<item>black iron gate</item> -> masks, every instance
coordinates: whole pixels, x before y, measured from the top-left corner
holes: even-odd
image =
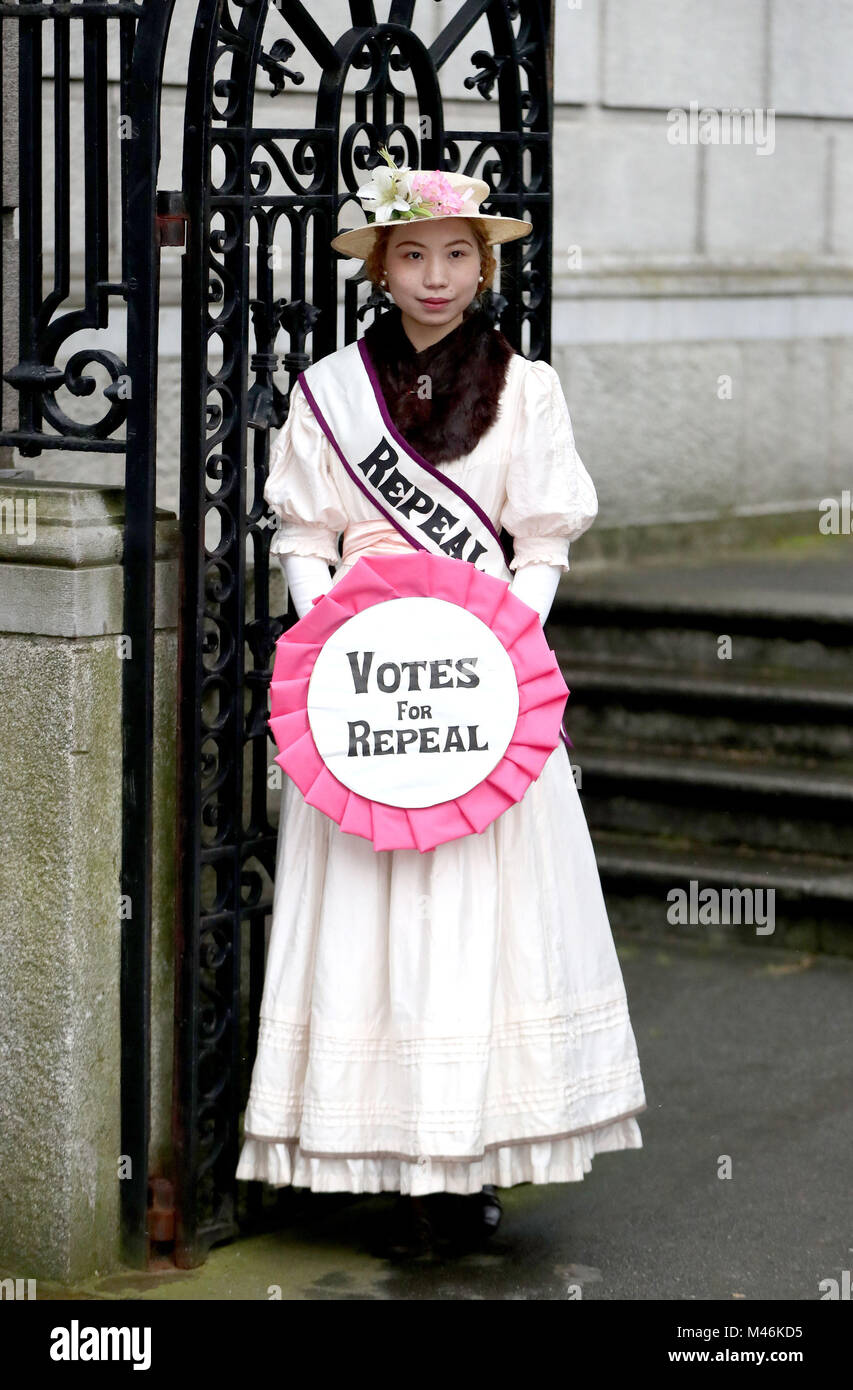
[[[150,1083],[149,1038],[153,747],[155,436],[158,339],[159,255],[165,224],[158,214],[159,108],[164,52],[175,0],[75,0],[74,4],[20,0],[0,4],[0,61],[17,109],[2,111],[2,133],[17,131],[17,150],[11,159],[0,149],[4,180],[17,178],[18,237],[13,271],[11,241],[1,257],[3,303],[18,298],[18,342],[1,344],[3,378],[17,393],[17,423],[0,432],[0,445],[16,447],[26,460],[49,450],[120,454],[125,457],[124,598],[123,630],[135,658],[123,662],[123,815],[121,891],[133,912],[121,928],[122,1082],[121,1146],[132,1162],[120,1190],[125,1258],[136,1265],[145,1261]],[[98,345],[71,351],[64,366],[57,365],[71,337],[82,330],[111,330],[120,298],[128,307],[124,356]],[[83,206],[82,303],[71,308],[74,235],[72,208],[79,192]],[[110,231],[114,208],[119,213],[120,269],[111,279]],[[45,281],[46,223],[52,224],[52,284]],[[111,108],[110,82],[119,96],[120,131]],[[76,87],[82,94],[79,126],[75,117]],[[79,407],[83,396],[96,401],[96,409]]]
[[[179,916],[182,930],[175,1111],[178,1158],[178,1263],[195,1265],[211,1245],[236,1233],[241,1215],[236,1178],[240,1122],[255,1045],[275,859],[277,787],[269,787],[268,685],[274,644],[287,620],[269,610],[270,514],[263,500],[271,430],[282,426],[295,373],[356,336],[367,315],[381,311],[388,301],[361,279],[342,278],[341,261],[328,249],[341,212],[359,221],[355,187],[378,162],[377,146],[387,141],[398,162],[475,173],[491,186],[485,209],[532,219],[533,235],[502,249],[499,311],[506,336],[529,357],[547,357],[550,351],[552,0],[390,0],[383,20],[372,0],[339,0],[339,30],[330,35],[301,0],[199,0],[190,61],[184,139],[184,204],[189,220],[184,264],[182,349]],[[476,129],[455,128],[444,119],[449,98],[468,98],[464,116]],[[241,1195],[249,1213],[263,1202],[259,1183]]]

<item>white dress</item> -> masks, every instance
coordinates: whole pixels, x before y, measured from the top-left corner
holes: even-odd
[[[272,918],[258,1041],[237,1177],[326,1191],[426,1193],[582,1180],[596,1152],[643,1147],[636,1117],[646,1106],[636,1045],[590,836],[562,741],[521,800],[485,829],[422,854],[415,850],[375,851],[370,841],[341,831],[284,776]],[[495,422],[469,454],[442,466],[515,541],[513,567],[538,560],[568,568],[569,541],[587,529],[598,511],[594,487],[575,449],[570,419],[557,372],[547,364],[512,355]],[[318,556],[337,564],[337,538],[352,523],[384,521],[343,470],[297,384],[287,421],[274,442],[265,497],[280,520],[270,551]],[[352,565],[338,565],[336,582]]]

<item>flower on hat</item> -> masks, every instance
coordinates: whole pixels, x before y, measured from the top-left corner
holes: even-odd
[[[372,181],[362,186],[358,191],[358,196],[365,207],[366,212],[379,222],[385,222],[391,220],[395,213],[399,217],[412,215],[410,211],[412,200],[409,170],[377,168],[374,173]]]
[[[413,191],[432,208],[433,215],[451,215],[458,214],[464,210],[464,204],[472,197],[472,190],[468,189],[461,193],[453,187],[445,173],[438,171],[416,172],[411,179]]]
[[[440,171],[413,171],[407,166],[398,167],[387,148],[383,145],[378,151],[389,167],[375,169],[372,180],[358,190],[357,195],[362,202],[369,220],[385,223],[391,221],[459,214],[472,195],[470,188],[461,194],[452,185],[446,175]]]

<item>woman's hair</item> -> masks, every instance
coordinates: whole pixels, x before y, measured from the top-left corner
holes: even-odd
[[[467,220],[479,252],[483,279],[479,286],[476,298],[492,288],[497,265],[492,246],[488,239],[486,226],[479,218],[472,218]],[[369,254],[365,259],[365,275],[378,288],[383,277],[387,247],[393,227],[400,223],[380,227]]]

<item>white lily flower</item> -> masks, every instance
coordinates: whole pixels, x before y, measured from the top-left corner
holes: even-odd
[[[410,205],[407,201],[400,199],[395,199],[393,202],[380,204],[375,208],[375,220],[378,222],[386,222],[393,219],[395,212],[403,213],[409,211]]]
[[[390,220],[395,211],[403,212],[409,210],[411,195],[411,177],[408,171],[379,167],[374,172],[372,181],[358,190],[358,198],[366,205],[371,206],[377,221],[384,222]]]

